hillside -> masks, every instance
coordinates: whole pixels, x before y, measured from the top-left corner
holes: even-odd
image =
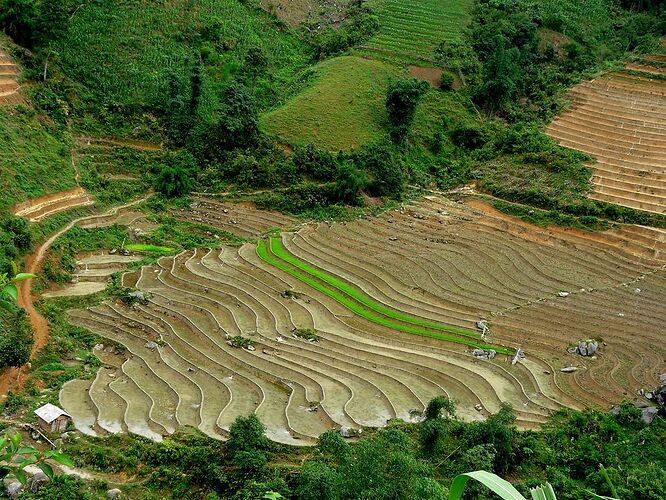
[[[292,146],[304,145],[312,143],[331,151],[350,150],[380,139],[384,136],[386,118],[382,98],[389,77],[394,77],[400,73],[399,69],[384,63],[351,56],[342,56],[321,63],[313,68],[314,75],[310,86],[278,108],[263,115],[261,123],[265,131],[275,136],[281,141]]]
[[[499,485],[519,500],[551,486],[560,499],[663,499],[666,495],[666,352],[661,340],[666,311],[666,202],[664,180],[666,5],[657,1],[611,0],[417,0],[185,0],[151,1],[0,0],[0,246],[0,498],[51,499],[254,499],[353,500],[358,498],[448,500],[490,498]]]

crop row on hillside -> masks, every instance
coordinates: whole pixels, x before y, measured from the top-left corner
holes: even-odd
[[[380,32],[363,45],[364,49],[381,56],[381,55],[404,62],[432,60],[434,50],[440,42],[459,37],[469,17],[470,0],[456,0],[445,2],[438,0],[420,0],[406,3],[400,0],[374,0],[369,3],[378,14],[380,23]]]
[[[86,85],[90,93],[103,102],[118,104],[161,105],[166,94],[167,75],[172,72],[182,78],[189,78],[191,64],[201,51],[205,52],[211,71],[218,78],[226,78],[242,59],[249,48],[260,47],[266,52],[271,69],[278,78],[305,61],[304,51],[296,37],[283,33],[269,15],[236,0],[175,0],[167,4],[152,2],[128,2],[115,0],[106,2],[94,2],[82,5],[72,18],[66,34],[58,43],[59,61],[69,77]]]

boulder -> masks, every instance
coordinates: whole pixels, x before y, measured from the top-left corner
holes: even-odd
[[[17,480],[13,480],[5,484],[5,490],[8,497],[12,499],[17,498],[23,491],[23,485]]]
[[[560,291],[559,293],[558,291],[558,296],[564,298],[569,296],[571,294],[568,292],[564,291]]]
[[[30,491],[35,492],[44,484],[50,481],[49,477],[43,472],[39,471],[32,476],[28,481],[28,486]]]
[[[154,349],[158,347],[158,345],[156,342],[152,341],[149,341],[144,344],[144,347],[150,349]]]
[[[145,295],[144,292],[140,291],[136,290],[138,291],[133,291],[128,293],[128,297],[131,298],[136,299],[142,302],[146,301],[147,300]]]
[[[655,407],[647,407],[642,410],[642,421],[647,425],[651,424],[656,415],[659,413],[659,409]]]
[[[350,427],[346,426],[342,426],[339,431],[340,435],[345,438],[348,438],[352,437],[353,433],[353,431]]]
[[[568,366],[570,367],[565,367],[560,369],[561,372],[566,373],[572,373],[576,371],[577,371],[578,368],[573,366]]]
[[[122,493],[121,489],[115,488],[107,491],[106,496],[106,498],[110,500],[119,499]]]

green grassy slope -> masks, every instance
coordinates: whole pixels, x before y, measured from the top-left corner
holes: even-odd
[[[375,55],[393,58],[406,62],[415,62],[432,60],[434,48],[442,41],[458,37],[467,23],[472,0],[415,0],[408,2],[401,0],[372,0],[367,3],[378,13],[380,24],[380,32],[362,47]]]
[[[384,63],[352,56],[344,56],[325,61],[315,67],[316,76],[311,86],[278,108],[264,115],[261,121],[263,129],[283,142],[293,145],[305,144],[311,142],[332,151],[352,149],[386,135],[385,122],[384,96],[386,84],[391,76],[400,74],[400,70]]]
[[[278,22],[260,9],[249,7],[239,0],[173,0],[168,2],[108,0],[104,2],[84,2],[72,19],[67,34],[59,41],[57,49],[61,66],[70,78],[84,84],[95,99],[108,103],[158,105],[165,95],[167,73],[172,71],[183,76],[190,75],[185,59],[193,60],[201,50],[213,81],[223,81],[242,59],[248,48],[260,46],[265,52],[270,62],[270,70],[278,80],[305,60],[302,44],[296,37],[285,32]]]
[[[55,127],[46,119],[25,108],[0,107],[0,193],[0,214],[8,210],[16,203],[35,197],[75,187],[75,173],[72,165],[69,145],[55,132]]]

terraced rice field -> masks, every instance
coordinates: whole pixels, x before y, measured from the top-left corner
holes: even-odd
[[[648,77],[650,73],[663,76],[663,68],[637,64],[628,64],[629,69],[649,72],[642,75],[625,72],[615,72],[576,86],[569,92],[574,101],[570,109],[560,116],[548,127],[547,133],[562,145],[588,153],[594,157],[592,184],[594,188],[592,198],[641,210],[666,214],[666,80]]]
[[[75,144],[74,157],[79,165],[94,169],[98,174],[103,175],[111,180],[128,181],[137,181],[136,164],[140,165],[153,155],[162,151],[161,145],[139,140],[109,138],[105,137],[95,137],[81,136],[76,138]],[[129,170],[125,165],[130,165]]]
[[[13,105],[22,103],[23,100],[20,94],[20,86],[17,80],[19,73],[19,69],[12,58],[0,49],[0,106],[5,105]]]
[[[95,202],[94,198],[90,195],[80,186],[70,190],[47,195],[24,202],[14,207],[14,215],[26,218],[31,222],[38,222],[45,218],[70,209],[93,205]]]
[[[142,257],[135,255],[127,255],[102,253],[98,254],[88,255],[77,260],[71,284],[62,289],[44,293],[42,296],[46,298],[56,297],[89,295],[104,290],[107,286],[109,280],[113,274],[123,271],[128,264],[141,260]]]
[[[157,440],[182,425],[194,426],[212,437],[224,438],[234,417],[256,411],[275,441],[308,445],[327,428],[381,426],[390,418],[415,419],[430,398],[444,393],[456,401],[462,418],[477,419],[497,410],[501,402],[513,403],[521,427],[537,427],[550,412],[564,406],[609,405],[655,384],[657,374],[666,370],[661,328],[666,319],[666,237],[647,228],[621,227],[608,234],[538,229],[495,213],[483,204],[464,205],[433,198],[375,218],[347,223],[307,225],[276,240],[234,248],[199,249],[161,258],[156,264],[124,275],[124,284],[149,292],[150,302],[130,308],[111,301],[89,310],[70,311],[70,320],[126,347],[127,352],[106,362],[92,384],[77,382],[63,387],[61,403],[87,433],[134,432]],[[460,340],[477,335],[475,322],[484,319],[490,324],[489,344],[526,349],[526,359],[512,366],[509,355],[500,354],[492,361],[477,360]],[[358,312],[297,273],[346,295],[377,315],[377,306],[392,321],[383,323]],[[598,336],[605,342],[596,360],[566,353],[570,342]],[[453,335],[454,339],[418,335],[395,328],[398,323]],[[312,343],[292,336],[295,328],[315,328],[321,341]],[[239,334],[254,341],[254,350],[233,347],[226,342]],[[566,365],[579,368],[571,375],[558,370]],[[276,266],[266,255],[287,264]]]
[[[363,49],[376,54],[405,62],[420,61],[432,61],[433,51],[439,43],[459,37],[468,20],[469,12],[472,2],[468,0],[418,0],[407,2],[400,0],[374,0],[367,3],[378,13],[380,24],[380,32],[362,46]]]
[[[239,204],[226,203],[203,197],[195,198],[189,209],[173,209],[169,212],[177,218],[191,222],[209,225],[227,231],[243,238],[255,238],[265,234],[273,229],[288,229],[293,227],[296,223],[295,219],[276,212],[257,210],[251,203]]]

